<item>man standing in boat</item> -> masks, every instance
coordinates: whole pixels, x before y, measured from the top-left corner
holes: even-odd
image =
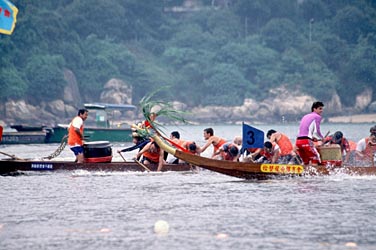
[[[309,164],[316,165],[321,162],[319,153],[315,147],[313,141],[323,140],[323,136],[321,133],[320,126],[322,118],[322,114],[324,105],[323,103],[318,101],[319,102],[314,102],[311,108],[312,112],[308,114],[303,117],[300,123],[299,129],[299,133],[296,141],[296,145],[297,151],[300,156],[305,164]]]
[[[84,136],[84,121],[87,119],[88,115],[88,110],[86,109],[80,109],[77,116],[72,120],[68,127],[68,144],[70,148],[74,153],[76,157],[76,158],[75,162],[79,163],[83,163],[84,161],[84,154],[83,156],[84,148],[83,149],[84,140],[83,142]]]

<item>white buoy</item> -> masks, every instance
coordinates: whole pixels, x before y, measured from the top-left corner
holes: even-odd
[[[348,242],[344,245],[347,247],[351,247],[356,248],[357,246],[358,245],[354,242]]]
[[[229,236],[225,233],[218,233],[216,236],[217,239],[227,239],[228,237]]]
[[[168,234],[169,230],[169,225],[167,221],[162,220],[158,220],[154,225],[154,231],[156,234],[163,235]]]

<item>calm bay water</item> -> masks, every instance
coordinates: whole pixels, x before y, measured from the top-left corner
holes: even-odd
[[[283,180],[247,181],[203,170],[196,173],[140,173],[136,172],[128,173],[120,172],[112,173],[77,171],[70,172],[36,173],[28,173],[24,175],[0,177],[0,249],[219,249],[376,249],[376,177],[359,177],[341,176],[299,178]],[[57,144],[49,145],[1,145],[0,151],[26,158],[47,156],[57,148]],[[323,132],[341,130],[347,138],[356,141],[367,135],[372,124],[350,125],[337,125],[323,124]],[[202,130],[208,126],[166,127],[166,133],[176,130],[180,131],[183,138],[195,140],[198,144],[203,145]],[[230,140],[235,136],[241,134],[241,126],[213,126],[216,134]],[[271,128],[285,133],[294,139],[298,125],[255,126],[265,131]],[[154,232],[154,224],[159,220],[166,220],[169,225],[168,235],[159,235]],[[121,161],[116,151],[131,144],[113,144],[114,161]],[[67,147],[59,157],[63,159],[74,159]],[[125,158],[131,158],[134,153],[126,153]],[[209,147],[207,154],[212,151]]]

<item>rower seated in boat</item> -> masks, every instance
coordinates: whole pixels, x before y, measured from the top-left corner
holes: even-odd
[[[356,161],[360,163],[364,164],[368,166],[375,166],[376,162],[375,163],[376,149],[376,132],[372,131],[369,137],[364,138],[360,140],[357,144],[356,151]]]
[[[205,140],[207,141],[205,145],[200,148],[200,153],[203,153],[208,147],[212,145],[213,147],[213,152],[212,157],[213,157],[220,147],[226,143],[226,141],[225,139],[214,135],[214,130],[211,128],[206,128],[203,133],[204,137]]]
[[[132,140],[135,145],[132,146],[121,150],[116,151],[119,153],[124,152],[129,152],[134,150],[139,149],[140,152],[144,146],[150,142],[150,139],[148,138],[142,137],[137,135],[132,137]],[[138,158],[137,160],[139,160]]]
[[[157,171],[161,171],[164,163],[165,162],[164,157],[164,152],[154,140],[153,140],[146,144],[145,146],[142,150],[138,152],[134,159],[136,160],[140,157],[142,156],[141,162],[145,165],[150,165],[155,164],[153,165],[158,165]]]
[[[239,155],[239,151],[238,146],[232,143],[226,143],[220,147],[214,154],[213,159],[223,160],[230,161],[238,161]]]
[[[354,142],[351,142],[344,137],[342,132],[341,131],[337,131],[332,135],[330,135],[324,138],[323,145],[339,145],[341,149],[341,154],[342,162],[344,163],[348,163],[350,160],[350,156],[353,155],[354,151],[355,151],[356,145]],[[355,146],[351,147],[350,143],[355,144]]]
[[[280,132],[279,132],[272,129],[268,131],[266,136],[273,145],[278,145],[279,149],[278,154],[276,153],[274,154],[271,162],[274,163],[281,163],[286,164],[290,162],[295,158],[296,154],[294,151],[294,148],[288,136]]]

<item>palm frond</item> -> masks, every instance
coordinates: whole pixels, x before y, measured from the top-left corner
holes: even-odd
[[[172,121],[176,121],[185,124],[190,123],[182,116],[189,113],[187,112],[174,109],[172,104],[167,102],[160,101],[156,101],[152,100],[155,95],[163,89],[168,87],[163,87],[143,97],[140,101],[140,106],[144,117],[155,129],[160,130],[159,128],[164,126],[159,123],[150,119],[152,113],[155,113],[159,117],[164,117]]]

